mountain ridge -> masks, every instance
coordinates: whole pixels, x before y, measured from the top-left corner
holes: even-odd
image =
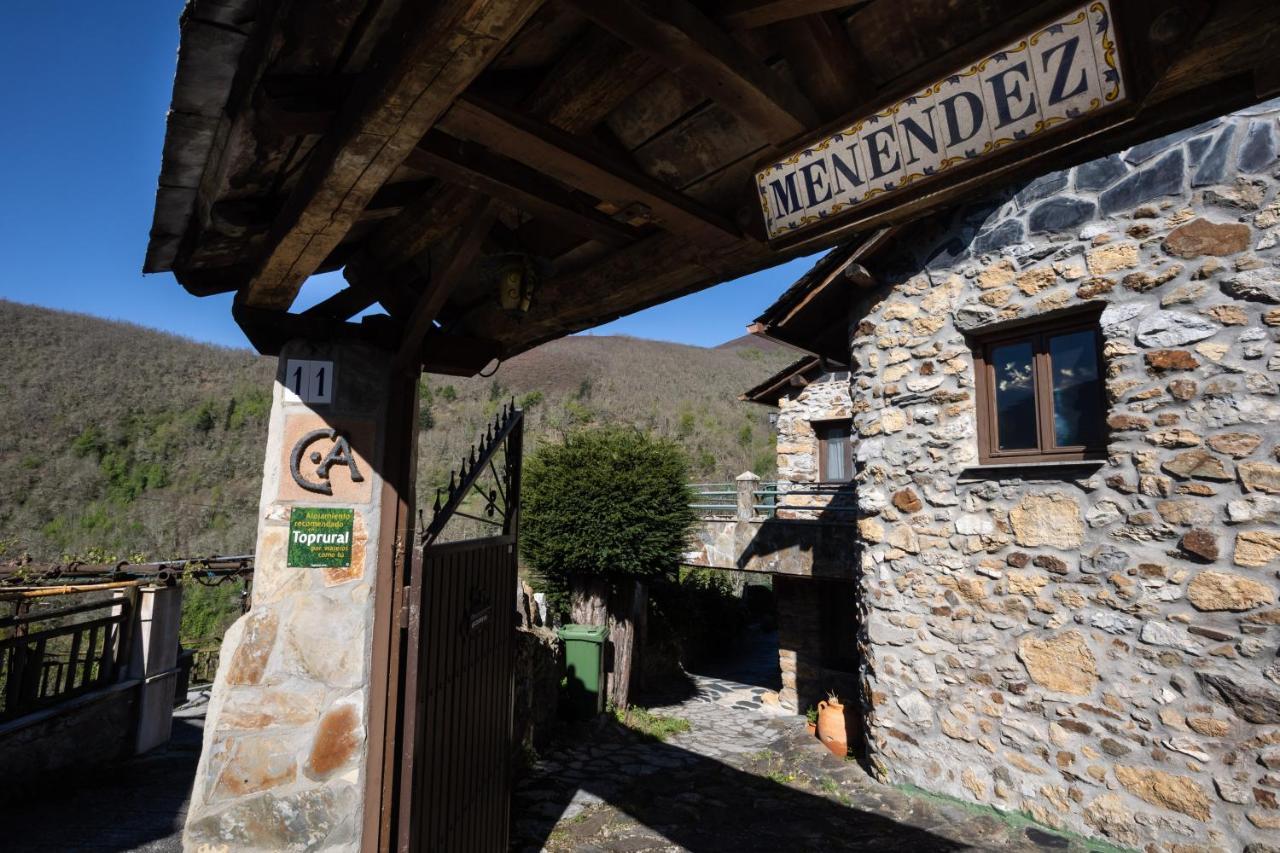
[[[244,349],[208,344],[130,323],[0,300],[0,318],[9,332],[0,343],[0,424],[11,439],[0,448],[0,558],[27,552],[35,558],[148,559],[252,551],[275,360]],[[789,362],[790,356],[755,347],[708,348],[622,336],[586,335],[558,339],[501,364],[493,376],[465,378],[423,375],[420,423],[418,490],[425,497],[440,485],[501,404],[514,397],[526,411],[528,451],[589,424],[628,424],[672,438],[686,448],[694,478],[726,480],[749,467],[768,477],[773,470],[773,438],[765,408],[738,402],[736,396]]]

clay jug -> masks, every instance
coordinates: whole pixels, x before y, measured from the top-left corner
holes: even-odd
[[[834,754],[839,757],[844,758],[848,752],[848,746],[844,710],[844,706],[834,697],[829,701],[820,701],[818,705],[818,720],[817,727],[819,740]]]

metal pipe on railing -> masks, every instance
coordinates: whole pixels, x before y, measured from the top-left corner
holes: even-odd
[[[139,579],[97,584],[67,585],[44,587],[23,587],[8,589],[0,593],[0,601],[7,601],[48,597],[62,595],[119,589],[147,585],[155,581]]]
[[[63,579],[109,577],[118,580],[150,579],[165,583],[171,582],[182,575],[191,573],[208,574],[233,574],[253,572],[253,555],[240,555],[158,561],[131,564],[126,561],[114,563],[92,564],[71,563],[63,564],[22,563],[16,562],[0,563],[0,588],[7,584],[25,587],[32,586],[32,580],[49,581]]]

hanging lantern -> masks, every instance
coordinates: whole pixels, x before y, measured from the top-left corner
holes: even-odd
[[[498,297],[502,309],[518,317],[524,316],[529,309],[536,284],[536,275],[526,256],[519,254],[509,254],[504,257],[498,267],[497,275]]]

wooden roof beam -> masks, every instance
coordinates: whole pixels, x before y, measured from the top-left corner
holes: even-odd
[[[467,95],[458,99],[453,107],[439,122],[440,127],[452,135],[473,141],[509,158],[529,164],[569,186],[608,203],[615,210],[623,210],[638,202],[648,208],[657,224],[670,231],[716,246],[739,242],[743,238],[736,226],[727,219],[639,171],[621,163],[588,141],[525,115],[486,101],[474,95]]]
[[[670,71],[691,82],[707,96],[763,133],[772,143],[779,144],[812,130],[820,121],[812,106],[795,88],[760,61],[687,0],[654,0],[643,6],[633,0],[563,0],[586,17],[667,67]]]
[[[465,0],[445,0],[431,4],[408,3],[388,35],[391,44],[379,55],[379,65],[363,75],[341,109],[332,128],[318,144],[268,236],[267,249],[243,295],[245,304],[268,308],[288,308],[305,280],[340,242],[370,200],[451,103],[485,69],[537,9],[543,0],[492,0],[483,4]]]
[[[462,142],[443,133],[432,132],[406,158],[406,165],[431,173],[444,180],[506,202],[534,216],[542,217],[587,240],[595,240],[610,246],[626,245],[640,236],[636,230],[601,213],[589,201],[536,171],[513,160],[494,155],[477,146]]]
[[[605,32],[592,29],[578,40],[554,63],[537,89],[522,105],[529,114],[570,133],[583,134],[601,122],[626,99],[650,83],[664,71],[661,65]]]
[[[826,12],[859,7],[871,0],[743,0],[735,8],[720,15],[720,19],[729,30],[746,30]]]
[[[869,102],[877,92],[868,65],[853,47],[845,27],[834,13],[822,13],[780,22],[775,29],[787,60],[801,87],[823,114],[824,119],[833,120],[847,114],[857,103]]]
[[[233,307],[233,315],[253,344],[263,354],[278,355],[285,343],[294,338],[304,338],[359,341],[375,345],[383,345],[397,333],[394,321],[384,317],[371,318],[361,323],[352,323],[308,312],[300,314],[253,308],[237,303]],[[436,329],[429,329],[423,338],[419,353],[420,368],[427,372],[457,376],[473,376],[501,354],[501,345],[495,341],[464,336],[447,335]]]
[[[397,354],[397,364],[402,367],[414,366],[420,362],[423,342],[438,314],[453,291],[461,281],[480,252],[483,242],[494,222],[497,214],[496,203],[490,202],[458,233],[448,265],[431,276],[408,317]]]
[[[412,305],[412,293],[406,297],[403,279],[410,277],[402,274],[407,265],[479,212],[484,199],[467,188],[446,184],[434,188],[402,210],[400,214],[384,223],[344,265],[343,274],[350,286],[303,313],[346,318],[365,310],[381,300],[392,314],[403,314],[406,304]]]

